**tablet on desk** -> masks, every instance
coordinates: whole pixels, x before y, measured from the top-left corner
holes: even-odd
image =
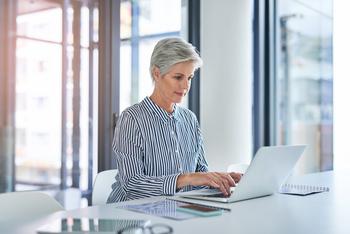
[[[144,227],[150,223],[150,221],[142,220],[134,220],[112,219],[86,218],[87,217],[81,218],[75,218],[69,217],[71,218],[66,218],[58,219],[39,228],[37,231],[38,234],[68,233],[76,233],[74,234],[83,233],[91,233],[114,234],[123,229],[130,227]]]

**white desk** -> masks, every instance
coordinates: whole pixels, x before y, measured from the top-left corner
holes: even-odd
[[[34,233],[37,228],[43,224],[58,217],[65,217],[69,216],[78,217],[93,217],[108,218],[131,219],[144,219],[151,220],[152,224],[157,223],[166,223],[174,228],[174,233],[264,233],[268,234],[309,233],[309,234],[318,233],[338,234],[339,233],[350,233],[350,172],[345,173],[337,172],[326,172],[322,173],[310,174],[300,177],[293,178],[292,182],[303,184],[318,185],[324,185],[330,187],[330,192],[326,192],[303,197],[297,196],[277,194],[271,196],[228,204],[223,205],[231,208],[231,212],[225,213],[221,216],[205,218],[198,218],[182,221],[176,221],[115,208],[118,204],[90,207],[71,211],[59,212],[21,227],[16,233]],[[159,197],[128,202],[132,204],[143,203],[146,201],[164,199]]]

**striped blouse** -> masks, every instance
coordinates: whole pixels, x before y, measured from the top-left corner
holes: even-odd
[[[146,197],[161,195],[173,195],[176,191],[176,184],[177,178],[181,173],[196,172],[204,172],[208,170],[208,166],[204,157],[203,142],[198,122],[194,114],[189,110],[176,105],[172,114],[170,115],[164,110],[158,106],[147,96],[143,101],[124,110],[118,119],[113,142],[113,149],[116,155],[116,160],[118,172],[116,176],[116,181],[112,186],[112,192],[109,196],[107,203],[122,201]],[[190,185],[182,189],[185,191],[192,189]]]

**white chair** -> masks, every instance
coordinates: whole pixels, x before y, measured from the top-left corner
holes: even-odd
[[[47,194],[37,191],[26,191],[24,192],[13,192],[0,194],[0,222],[10,227],[14,225],[20,224],[24,222],[31,221],[36,219],[64,209],[55,199],[51,197]]]
[[[228,172],[233,172],[242,173],[244,174],[249,166],[249,164],[240,163],[238,164],[232,164],[228,166],[227,171]]]
[[[112,191],[112,185],[115,181],[115,177],[118,171],[117,169],[112,169],[114,170],[108,170],[98,173],[95,179],[93,188],[92,197],[92,205],[103,205],[107,203],[107,200],[109,196]]]
[[[77,209],[81,207],[82,207],[82,199],[81,190],[77,188],[68,188],[66,189],[57,191],[57,189],[53,195],[53,196],[58,202],[64,206],[65,210],[70,210]]]

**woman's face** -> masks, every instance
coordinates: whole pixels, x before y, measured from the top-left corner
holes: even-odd
[[[171,103],[180,103],[185,95],[187,94],[190,88],[191,82],[192,77],[193,78],[194,74],[195,66],[192,61],[183,62],[179,63],[173,65],[166,74],[160,75],[159,68],[155,67],[154,69],[153,76],[155,80],[155,90],[162,98],[164,102]]]

